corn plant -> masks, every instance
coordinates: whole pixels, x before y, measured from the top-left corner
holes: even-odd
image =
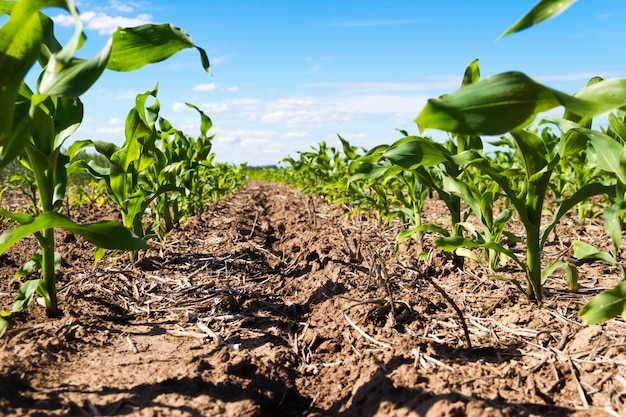
[[[561,202],[551,223],[542,230],[541,218],[551,177],[561,158],[578,152],[586,146],[580,139],[580,128],[565,132],[561,137],[557,152],[550,152],[543,137],[523,128],[531,122],[538,113],[562,105],[572,112],[581,116],[594,117],[626,103],[626,80],[605,80],[590,84],[572,96],[541,85],[520,72],[510,72],[495,75],[472,85],[466,86],[451,94],[429,101],[416,120],[421,129],[436,128],[461,134],[484,134],[495,135],[507,132],[523,165],[523,183],[517,188],[507,173],[494,166],[478,152],[469,150],[465,154],[450,158],[464,161],[487,175],[498,184],[515,209],[526,231],[526,262],[517,261],[526,273],[528,298],[540,301],[542,297],[542,286],[546,278],[542,276],[541,255],[547,236],[562,216],[572,207],[594,195],[615,193],[611,187],[598,182],[586,184],[569,197]],[[470,242],[459,241],[459,245],[474,245]]]
[[[164,169],[164,165],[158,163],[157,155],[162,156],[155,147],[159,134],[157,126],[160,104],[157,98],[157,88],[137,95],[134,106],[127,115],[125,128],[126,138],[121,147],[109,142],[96,142],[89,140],[77,141],[68,149],[68,153],[72,156],[92,145],[97,152],[106,158],[107,162],[106,166],[101,166],[95,161],[79,161],[82,168],[106,184],[109,196],[120,212],[123,224],[138,236],[144,239],[155,237],[159,229],[155,220],[150,216],[150,220],[144,225],[144,215],[149,212],[151,204],[162,194],[175,189],[175,184],[161,184],[154,176]],[[151,174],[154,181],[146,181],[146,174]],[[131,251],[131,259],[136,260],[136,251]],[[149,99],[155,100],[152,104],[146,104]],[[100,250],[99,256],[105,254]]]
[[[41,254],[31,259],[41,271],[41,279],[26,280],[15,298],[11,311],[0,313],[5,317],[28,306],[36,293],[40,295],[48,316],[59,316],[56,293],[55,229],[59,228],[81,236],[99,247],[126,250],[135,250],[146,247],[146,243],[121,224],[108,221],[85,225],[77,224],[60,213],[66,190],[69,159],[61,149],[67,138],[77,130],[83,118],[83,106],[79,97],[95,83],[104,70],[129,71],[165,59],[184,48],[195,47],[188,35],[170,25],[146,25],[133,28],[119,28],[99,53],[88,61],[74,56],[85,40],[79,15],[72,0],[31,0],[9,1],[0,1],[0,15],[9,15],[0,30],[0,156],[0,168],[19,158],[22,163],[32,171],[39,196],[35,215],[11,213],[3,209],[0,214],[20,224],[0,235],[0,253],[4,252],[16,242],[31,234],[37,238]],[[39,11],[47,7],[61,7],[74,18],[75,33],[64,47],[55,37],[52,19]],[[36,61],[43,67],[35,89],[31,89],[24,81],[27,72]],[[209,70],[208,60],[204,51],[198,47],[204,69]],[[0,334],[4,332],[9,322],[3,317],[0,321]]]
[[[207,135],[212,126],[211,119],[197,107],[191,104],[186,105],[196,110],[200,116],[200,136],[192,137],[173,127],[167,120],[160,118],[160,139],[156,141],[157,160],[147,175],[151,177],[148,181],[163,184],[175,184],[176,188],[169,193],[160,195],[155,202],[155,210],[158,215],[163,217],[166,231],[171,229],[175,225],[185,216],[201,214],[207,209],[209,202],[218,200],[238,189],[246,178],[243,166],[235,167],[231,164],[219,163],[214,163],[215,155],[212,151],[212,141],[215,135]]]
[[[201,119],[199,138],[193,138],[173,127],[169,121],[159,116],[160,103],[157,97],[158,87],[137,96],[135,104],[126,118],[125,141],[121,146],[105,142],[96,142],[89,140],[77,141],[67,150],[70,155],[78,154],[88,147],[92,147],[107,160],[104,166],[95,161],[79,161],[83,169],[95,178],[102,180],[108,191],[109,196],[120,212],[123,224],[144,239],[157,237],[163,242],[167,233],[186,215],[203,213],[210,201],[215,201],[239,187],[245,179],[244,171],[235,169],[230,164],[213,164],[214,155],[211,151],[213,136],[206,135],[212,124],[210,118],[195,106],[187,104],[199,112]],[[137,253],[131,251],[131,259],[137,260]],[[104,251],[99,251],[98,256],[104,255]]]
[[[461,181],[465,175],[460,164],[446,156],[464,152],[468,148],[482,151],[482,142],[479,137],[471,135],[455,135],[443,144],[438,143],[427,137],[409,136],[407,132],[401,131],[405,137],[388,146],[383,144],[371,150],[352,165],[351,180],[364,179],[400,178],[405,186],[392,191],[397,201],[402,207],[398,213],[402,217],[410,219],[412,225],[398,235],[398,241],[402,242],[415,235],[419,236],[426,231],[435,232],[443,236],[456,238],[463,235],[463,230],[466,225],[461,195],[449,190],[450,181]],[[423,226],[421,218],[421,211],[428,193],[434,193],[445,203],[450,215],[451,230],[447,230],[432,222]],[[461,85],[469,85],[477,81],[480,76],[477,59],[467,67]],[[455,265],[462,268],[464,258],[457,250],[452,250]]]

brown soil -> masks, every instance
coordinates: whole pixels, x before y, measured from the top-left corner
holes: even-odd
[[[62,318],[48,319],[38,304],[13,317],[12,325],[0,342],[0,414],[6,416],[93,415],[168,416],[563,416],[626,415],[626,324],[620,319],[587,328],[581,324],[576,311],[599,290],[617,284],[619,273],[599,263],[581,264],[581,288],[568,293],[562,274],[549,279],[542,307],[525,301],[512,284],[492,280],[468,261],[464,271],[459,270],[438,250],[418,262],[418,255],[432,246],[427,235],[422,248],[419,243],[403,244],[393,257],[395,226],[383,230],[377,221],[358,215],[348,220],[345,210],[281,185],[251,181],[239,192],[201,216],[192,218],[168,235],[166,246],[148,251],[137,265],[129,262],[126,254],[111,256],[93,265],[93,248],[80,239],[60,235],[58,248],[64,259],[58,286]],[[8,309],[19,283],[11,282],[12,275],[34,250],[33,241],[27,239],[0,257],[0,308]],[[595,244],[608,241],[597,224],[580,225],[566,219],[545,257],[556,256],[570,240],[581,237]],[[86,222],[114,216],[110,208],[83,207],[72,216]],[[424,215],[436,219],[443,209],[431,202]],[[523,280],[520,272],[510,268],[509,275]],[[471,343],[466,341],[463,320]]]

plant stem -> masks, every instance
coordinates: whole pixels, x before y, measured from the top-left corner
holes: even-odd
[[[46,293],[44,297],[46,312],[48,317],[56,317],[59,315],[56,290],[55,259],[54,229],[45,229],[43,232],[43,236],[46,243],[42,248],[42,277]]]
[[[527,296],[529,300],[534,300],[540,303],[542,299],[541,266],[541,257],[539,225],[534,224],[532,225],[526,225],[527,241],[527,275]]]
[[[452,229],[452,236],[462,236],[462,229],[460,225],[461,221],[461,198],[455,195],[450,195],[451,204],[449,208],[451,217]],[[458,255],[456,249],[453,253],[453,264],[462,271],[464,268],[464,263],[465,257]]]
[[[50,317],[55,317],[59,315],[56,292],[55,259],[55,252],[54,229],[44,229],[42,235],[43,239],[39,240],[42,253],[42,277],[45,293],[40,295],[43,295],[47,316]],[[40,199],[41,209],[44,213],[54,211],[54,167],[56,163],[57,153],[53,157],[49,167],[43,167],[37,164],[36,152],[39,152],[27,146],[25,151],[34,175]]]
[[[539,180],[529,185],[526,200],[526,211],[528,218],[528,222],[525,226],[527,237],[527,264],[528,268],[527,273],[527,296],[529,300],[534,300],[541,304],[543,294],[542,273],[542,267],[541,263],[543,248],[541,241],[541,220],[544,202],[552,169],[547,169]]]

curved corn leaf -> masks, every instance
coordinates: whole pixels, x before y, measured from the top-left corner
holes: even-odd
[[[29,305],[33,298],[35,294],[43,284],[43,280],[39,279],[35,279],[33,280],[29,280],[25,282],[22,285],[15,296],[11,311],[12,313],[21,311],[25,309]]]
[[[613,113],[608,114],[609,125],[609,129],[612,134],[611,136],[619,138],[620,141],[625,142],[626,140],[626,125],[624,124],[624,120],[620,118]]]
[[[521,31],[560,14],[572,5],[577,0],[541,0],[525,15],[505,32],[499,37],[502,38],[510,34]]]
[[[15,243],[25,237],[43,230],[53,228],[61,228],[73,234],[83,236],[86,240],[99,247],[132,251],[149,248],[148,244],[138,237],[120,223],[112,221],[105,221],[84,225],[78,224],[58,213],[54,212],[45,212],[34,218],[32,222],[27,223],[6,231],[0,235],[0,255]]]
[[[611,265],[616,265],[616,262],[613,256],[607,252],[602,251],[587,243],[580,241],[574,241],[571,246],[571,254],[575,257],[579,259],[597,259],[602,260],[606,262]]]
[[[38,249],[31,257],[28,261],[17,270],[14,275],[14,280],[22,277],[31,275],[37,271],[41,270],[42,266],[42,254],[41,249]],[[55,251],[54,254],[54,267],[55,273],[59,272],[61,264],[61,257],[59,253]]]
[[[626,321],[626,281],[623,281],[613,288],[600,293],[580,309],[579,314],[585,324],[590,325],[604,322],[621,314]]]
[[[542,247],[544,246],[551,232],[561,219],[567,212],[578,204],[587,200],[592,196],[601,195],[606,195],[611,197],[615,196],[615,187],[604,185],[600,183],[591,183],[585,185],[578,190],[564,201],[560,205],[554,215],[552,220],[543,230],[540,245]]]
[[[190,103],[186,103],[187,107],[195,109],[200,115],[201,119],[200,130],[202,136],[206,136],[206,133],[210,130],[212,126],[212,122],[211,120],[201,109],[194,105]]]
[[[43,36],[42,26],[38,11],[43,7],[56,6],[64,7],[61,1],[38,1],[34,0],[30,2],[26,1],[18,2],[11,6],[9,18],[0,29],[0,109],[0,146],[5,147],[7,142],[12,140],[15,109],[15,105],[22,82],[27,72],[34,63],[40,52]]]
[[[163,61],[183,49],[194,47],[198,50],[203,68],[210,74],[210,66],[208,58],[204,49],[197,47],[183,30],[170,24],[164,24],[156,25],[148,24],[130,28],[120,28],[112,35],[112,47],[110,57],[106,68],[116,71],[130,71],[138,69],[147,64]]]
[[[21,224],[25,224],[30,223],[35,219],[32,216],[24,213],[14,213],[0,207],[0,216],[5,217],[13,221],[15,221]]]
[[[526,269],[526,265],[522,262],[519,259],[512,251],[505,247],[494,242],[479,242],[459,236],[452,236],[448,237],[438,237],[435,241],[437,248],[447,251],[453,251],[459,248],[481,248],[493,250],[495,252],[503,254],[510,258],[523,268]]]
[[[622,201],[611,206],[605,207],[603,215],[604,219],[604,228],[607,233],[612,239],[615,253],[619,251],[622,239],[622,220],[626,214],[626,201]]]
[[[577,268],[574,264],[568,263],[566,265],[566,277],[568,288],[568,290],[572,291],[576,291],[578,289],[579,273]]]
[[[597,162],[597,167],[602,170],[615,174],[618,180],[622,184],[626,184],[626,163],[623,163],[622,156],[626,149],[619,141],[603,133],[591,129],[577,128],[573,130],[587,137],[594,150]]]
[[[572,96],[540,84],[524,74],[513,71],[494,75],[476,83],[465,86],[453,93],[429,100],[424,108],[415,120],[422,133],[430,127],[460,134],[475,135],[497,135],[522,128],[532,122],[539,113],[561,106],[583,116],[595,117],[626,105],[626,79],[617,79],[603,80],[585,87]]]
[[[110,40],[94,57],[88,60],[73,58],[66,61],[61,60],[59,55],[55,54],[51,55],[45,70],[42,74],[38,84],[38,92],[43,95],[54,96],[77,97],[86,92],[98,79],[106,68],[111,48]]]
[[[434,142],[430,139],[420,137],[410,136],[398,141],[391,146],[381,155],[394,164],[409,170],[417,166],[434,166],[444,162],[448,159],[446,156],[449,152],[441,145]]]

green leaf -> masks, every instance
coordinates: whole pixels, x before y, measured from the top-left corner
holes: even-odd
[[[587,200],[593,196],[600,195],[615,196],[615,186],[608,186],[598,183],[591,183],[583,186],[572,195],[563,201],[559,206],[553,217],[552,221],[545,227],[542,234],[540,246],[543,247],[553,229],[558,223],[561,218],[571,209],[578,204]],[[621,229],[619,232],[621,237]]]
[[[38,13],[39,8],[44,7],[53,2],[36,1],[34,0],[30,2],[26,1],[17,2],[12,8],[10,17],[0,29],[0,109],[0,146],[5,147],[13,135],[15,105],[22,82],[26,74],[33,64],[39,54],[43,37],[41,23]]]
[[[30,223],[35,219],[32,216],[24,213],[15,213],[7,211],[7,210],[0,207],[0,216],[8,218],[21,224],[25,224]]]
[[[9,323],[5,318],[0,318],[0,338],[3,336],[6,331],[8,327]]]
[[[447,251],[453,251],[458,248],[479,248],[490,249],[494,251],[505,255],[524,268],[527,268],[512,251],[502,245],[492,242],[479,242],[458,236],[451,236],[449,237],[438,237],[435,241],[436,246],[440,249]]]
[[[574,130],[587,137],[595,152],[598,168],[611,173],[616,174],[618,181],[623,184],[626,184],[626,168],[621,164],[620,157],[625,147],[618,140],[614,139],[609,136],[597,131],[589,129],[578,128]]]
[[[566,265],[566,262],[561,258],[557,258],[557,259],[549,263],[546,267],[542,269],[541,274],[541,284],[544,285],[550,275],[556,270],[561,267]]]
[[[54,54],[51,56],[41,77],[38,83],[38,92],[45,95],[54,96],[77,97],[86,92],[98,79],[106,68],[111,48],[110,42],[107,42],[100,52],[92,58],[88,60],[73,58],[66,60],[61,59],[60,55]]]
[[[571,252],[573,256],[579,259],[599,259],[604,261],[612,265],[616,265],[616,262],[612,255],[607,252],[601,251],[593,246],[584,242],[580,241],[574,241],[571,246]]]
[[[467,258],[477,263],[477,264],[482,266],[482,262],[479,257],[475,253],[468,249],[464,248],[459,248],[455,250],[455,254],[462,257]]]
[[[199,51],[203,68],[210,73],[210,66],[208,58],[204,49],[195,46],[190,37],[181,29],[168,24],[153,25],[149,24],[131,28],[120,28],[112,35],[112,48],[110,57],[106,68],[116,71],[130,71],[138,69],[147,64],[163,61],[183,49],[194,47]]]
[[[480,80],[480,70],[478,64],[480,59],[476,59],[466,68],[462,82],[462,86],[473,84]]]
[[[429,139],[420,137],[410,136],[398,141],[391,146],[381,155],[386,159],[397,165],[409,170],[415,167],[420,166],[430,167],[446,161],[446,156],[447,151],[441,145],[436,143]]]
[[[422,134],[427,128],[435,128],[460,134],[498,135],[529,124],[539,112],[546,111],[559,105],[558,101],[551,90],[535,82],[524,74],[519,72],[509,72],[495,75],[473,84],[467,85],[453,93],[429,100],[416,120]]]
[[[623,120],[615,115],[616,114],[612,113],[608,115],[609,124],[610,128],[614,135],[616,135],[622,142],[626,142],[626,127]]]
[[[497,135],[522,128],[534,120],[537,114],[562,105],[582,116],[595,117],[626,105],[626,79],[616,79],[604,80],[585,87],[572,96],[542,85],[521,72],[508,72],[494,75],[476,83],[465,86],[453,93],[429,100],[422,111],[415,120],[423,133],[429,127],[460,134]]]
[[[524,130],[511,132],[511,135],[514,140],[515,144],[518,149],[518,153],[521,157],[527,178],[531,178],[531,177],[545,168],[548,164],[550,156],[547,149],[544,141],[539,136]]]
[[[560,14],[573,4],[577,0],[541,0],[525,15],[505,32],[501,37],[502,38],[510,34],[521,31]]]
[[[617,253],[620,247],[622,238],[622,226],[621,218],[626,210],[626,202],[622,202],[613,206],[606,207],[604,211],[604,229],[611,238],[613,242],[615,252]]]
[[[107,250],[104,248],[97,248],[94,254],[94,262],[97,263],[106,255]]]
[[[566,265],[566,275],[568,290],[572,291],[576,291],[578,289],[579,273],[577,268],[574,264],[568,263]]]
[[[45,229],[56,228],[61,228],[73,234],[80,235],[93,244],[99,247],[132,251],[149,248],[148,244],[138,237],[120,223],[109,221],[105,221],[84,225],[77,224],[59,213],[53,212],[46,212],[39,215],[31,222],[6,231],[0,235],[0,255],[15,243],[25,237]]]
[[[40,248],[31,256],[30,260],[23,265],[18,269],[14,275],[14,280],[22,277],[31,275],[38,271],[42,269],[42,253]],[[56,274],[60,271],[61,261],[61,257],[59,253],[55,251],[54,254],[54,270]]]
[[[212,122],[210,118],[200,109],[196,106],[192,104],[188,103],[186,103],[186,107],[192,108],[199,112],[201,119],[200,131],[202,136],[206,136],[207,132],[211,129],[212,125]]]
[[[22,311],[30,304],[34,296],[37,291],[43,280],[38,279],[34,280],[29,280],[25,282],[20,288],[14,299],[11,311],[12,313]]]
[[[623,281],[613,288],[600,293],[580,309],[579,313],[585,325],[590,325],[604,322],[621,314],[626,321],[626,281]]]

